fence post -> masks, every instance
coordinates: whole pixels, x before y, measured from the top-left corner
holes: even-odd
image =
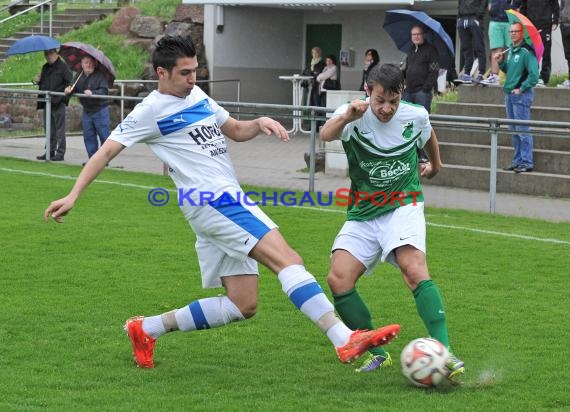
[[[51,160],[51,146],[50,148],[51,140],[51,95],[48,91],[45,96],[46,99],[44,112],[45,122],[46,144],[45,142],[46,153],[45,151],[46,156],[46,160]]]
[[[498,120],[492,118],[490,122],[491,139],[490,180],[490,213],[495,215],[496,209],[496,197],[497,163],[498,139]]]
[[[315,117],[316,113],[315,110],[311,110],[311,119],[310,140],[309,155],[310,153],[309,172],[309,192],[314,192],[315,180],[315,167],[316,153],[315,149],[316,135],[316,121]]]

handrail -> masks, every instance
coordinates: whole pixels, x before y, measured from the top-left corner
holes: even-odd
[[[537,135],[546,134],[552,137],[570,139],[570,122],[559,122],[528,120],[521,120],[444,115],[430,115],[432,125],[442,128],[458,128],[457,123],[461,123],[461,130],[476,130],[489,133],[491,137],[490,182],[490,204],[489,212],[495,214],[496,194],[497,162],[498,143],[497,143],[499,130],[503,133],[516,133],[516,131],[500,130],[501,126],[516,125],[530,126],[530,132]],[[275,110],[283,110],[293,115],[288,115],[281,113],[274,114],[275,117],[284,118],[290,118],[302,116],[306,116],[311,123],[311,132],[309,142],[310,163],[309,172],[309,191],[314,191],[315,173],[315,146],[317,130],[316,125],[316,120],[325,120],[323,113],[332,113],[335,109],[313,106],[301,106],[274,104],[246,103],[217,101],[221,106],[241,108],[260,109],[260,113],[247,113],[241,112],[242,116],[266,114]],[[38,95],[38,100],[46,102],[46,157],[49,157],[50,133],[50,116],[47,115],[51,109],[51,97],[65,94],[56,92],[2,88],[0,84],[0,92],[28,94]],[[136,97],[117,96],[105,95],[105,96],[73,94],[77,97],[113,100],[140,101],[144,98]]]
[[[0,21],[0,25],[1,24],[12,19],[28,12],[37,8],[41,8],[40,17],[40,33],[44,33],[44,19],[43,15],[44,11],[44,5],[48,4],[49,8],[49,36],[52,37],[52,30],[53,14],[52,9],[54,0],[44,0],[44,1],[36,5],[31,6],[28,8],[6,18]],[[13,3],[8,6],[9,7],[17,5]],[[24,0],[21,0],[16,4],[20,4],[19,3]]]

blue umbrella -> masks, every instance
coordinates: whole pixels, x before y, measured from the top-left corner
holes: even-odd
[[[432,18],[424,12],[420,11],[414,11],[403,9],[386,11],[383,27],[395,43],[398,49],[406,54],[413,48],[413,44],[411,40],[411,28],[415,25],[424,25],[425,39],[435,47],[439,54],[441,67],[450,70],[453,64],[454,54],[454,47],[451,39],[439,22]]]
[[[60,42],[53,38],[48,36],[38,35],[32,35],[20,39],[13,43],[13,45],[7,50],[6,55],[9,56],[20,54],[23,54],[40,51],[44,51],[54,49],[58,49],[60,46]]]

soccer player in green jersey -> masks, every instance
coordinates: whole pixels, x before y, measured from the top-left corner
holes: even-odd
[[[335,309],[346,324],[353,329],[373,329],[370,311],[356,289],[356,283],[363,274],[372,272],[378,261],[387,261],[401,270],[404,280],[413,294],[419,314],[430,336],[440,341],[449,348],[449,342],[446,317],[440,291],[430,277],[426,261],[425,222],[423,196],[419,176],[431,178],[442,168],[437,139],[430,123],[428,112],[421,106],[401,101],[404,81],[400,68],[392,64],[377,65],[368,76],[366,87],[368,100],[355,100],[340,107],[321,129],[320,138],[324,141],[341,140],[348,159],[351,183],[347,219],[332,245],[331,266],[327,280],[333,294]],[[372,349],[357,371],[366,372],[391,365],[392,359],[383,348]],[[448,363],[449,379],[464,372],[464,363],[452,354]],[[418,165],[416,147],[424,147],[431,162]]]

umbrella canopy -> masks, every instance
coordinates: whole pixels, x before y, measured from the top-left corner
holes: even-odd
[[[532,22],[528,18],[522,14],[514,10],[510,9],[506,11],[508,19],[511,24],[515,23],[519,23],[523,26],[524,34],[524,39],[527,44],[533,48],[539,65],[544,52],[544,46],[539,32]]]
[[[7,50],[6,55],[9,56],[20,54],[25,54],[33,52],[44,51],[54,49],[58,49],[60,46],[60,42],[52,37],[40,35],[32,35],[20,39],[13,43],[11,47]]]
[[[87,43],[73,42],[67,42],[61,45],[60,54],[72,70],[79,72],[81,72],[81,59],[85,56],[89,56],[95,59],[99,64],[99,68],[105,75],[111,87],[115,79],[115,69],[111,61],[104,55],[102,51]]]
[[[440,59],[440,66],[448,70],[452,68],[454,57],[454,47],[451,39],[439,22],[432,18],[424,12],[401,9],[386,11],[383,27],[393,40],[399,50],[407,54],[413,48],[413,44],[411,40],[411,28],[415,25],[419,25],[424,26],[425,40],[433,45],[438,52]]]

